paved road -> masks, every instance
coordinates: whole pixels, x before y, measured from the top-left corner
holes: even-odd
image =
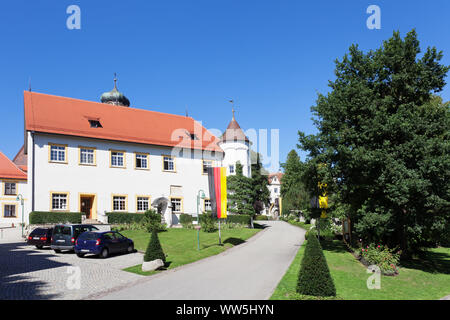
[[[51,250],[46,248],[39,250],[22,242],[0,242],[0,300],[9,299],[25,299],[29,300],[52,299],[81,299],[93,294],[128,283],[132,283],[145,277],[120,270],[123,268],[141,263],[143,258],[141,253],[136,253],[113,256],[107,259],[99,259],[92,256],[87,256],[83,259],[79,258],[73,253],[66,253],[56,254]],[[80,283],[79,288],[70,281],[71,276],[75,276],[74,267],[79,267]]]
[[[174,299],[203,300],[229,300],[236,299],[241,300],[245,299],[252,300],[269,298],[291,263],[304,239],[304,230],[280,221],[268,221],[266,229],[251,238],[245,243],[228,250],[221,254],[169,271],[163,272],[132,284],[126,285],[120,289],[115,289],[89,298],[106,299],[159,299],[170,300]]]

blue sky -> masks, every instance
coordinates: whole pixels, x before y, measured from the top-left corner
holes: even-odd
[[[314,134],[310,110],[319,92],[326,93],[328,80],[334,79],[334,59],[343,57],[352,43],[358,43],[363,50],[376,49],[398,29],[403,36],[413,28],[417,30],[422,49],[432,45],[445,52],[442,63],[450,66],[450,18],[450,0],[414,1],[366,1],[362,0],[328,1],[197,0],[189,1],[102,1],[98,0],[70,1],[59,0],[33,1],[16,0],[3,3],[0,12],[0,33],[2,48],[0,55],[1,128],[0,150],[12,159],[23,143],[23,90],[27,89],[30,76],[33,91],[94,101],[99,101],[100,94],[113,88],[113,72],[118,74],[118,88],[132,101],[130,106],[183,115],[187,107],[190,116],[202,121],[205,127],[224,130],[231,118],[231,106],[226,100],[231,97],[236,100],[236,118],[243,129],[279,129],[280,145],[279,161],[284,162],[288,152],[296,147],[298,130]],[[74,4],[81,8],[81,30],[70,30],[66,27],[67,7]],[[367,7],[373,4],[381,8],[381,30],[370,30],[366,27]],[[445,100],[450,100],[450,90],[448,85],[441,94]]]

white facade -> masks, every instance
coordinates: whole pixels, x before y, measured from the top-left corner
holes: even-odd
[[[208,176],[203,173],[202,151],[186,151],[172,153],[172,147],[166,147],[79,137],[39,133],[34,133],[34,147],[32,133],[28,132],[28,192],[31,196],[34,187],[34,199],[30,199],[30,210],[39,211],[55,211],[52,207],[52,194],[67,194],[67,208],[63,211],[81,212],[83,197],[91,197],[93,201],[90,218],[103,221],[105,213],[115,211],[113,207],[113,197],[125,197],[125,208],[119,211],[128,212],[137,212],[137,197],[150,197],[150,204],[155,200],[162,197],[167,199],[176,198],[181,210],[173,213],[187,213],[195,215],[197,211],[197,193],[202,189],[208,199]],[[52,144],[63,146],[66,151],[65,161],[61,163],[50,161],[50,148]],[[94,152],[94,165],[80,165],[80,147],[93,148]],[[111,167],[111,154],[114,150],[124,152],[124,167]],[[135,160],[136,154],[143,154],[148,156],[148,169],[137,169]],[[165,171],[163,167],[163,156],[173,156],[174,164],[174,171]],[[207,159],[214,166],[221,165],[222,153],[209,154]],[[199,210],[203,209],[204,205],[202,200]],[[175,215],[173,223],[177,223]]]
[[[25,180],[5,179],[0,179],[0,227],[4,227],[19,226],[24,220],[24,223],[28,223],[29,207],[27,182]],[[15,184],[15,194],[6,191],[6,183],[11,184]],[[22,208],[21,200],[16,200],[18,196],[22,196],[24,200],[24,207]]]
[[[275,199],[279,198],[281,195],[281,183],[278,179],[277,176],[273,176],[270,183],[269,182],[268,188],[270,192],[270,203],[275,203]]]
[[[251,167],[250,150],[250,146],[248,142],[242,141],[227,141],[219,143],[219,146],[223,149],[225,153],[224,158],[222,162],[222,166],[227,168],[227,175],[231,175],[235,174],[236,170],[236,163],[239,161],[243,167],[243,175],[247,177],[251,177]]]

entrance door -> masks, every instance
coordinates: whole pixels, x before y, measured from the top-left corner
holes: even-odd
[[[80,203],[81,203],[80,207],[80,211],[86,215],[86,219],[92,219],[92,209],[94,197],[92,196],[80,196]]]

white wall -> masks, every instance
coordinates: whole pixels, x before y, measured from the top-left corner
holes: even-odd
[[[21,194],[24,199],[24,215],[23,219],[26,224],[28,221],[28,211],[29,213],[28,204],[28,195],[27,182],[22,180],[6,179],[0,179],[0,227],[9,227],[13,224],[18,227],[21,222],[22,224],[22,209],[21,202],[16,200],[17,195],[5,195],[5,182],[16,182],[16,190],[17,194]],[[4,218],[4,205],[6,204],[16,205],[16,217],[12,218]]]
[[[170,155],[172,148],[168,147],[151,146],[94,139],[45,134],[35,134],[35,165],[36,169],[35,178],[35,211],[47,211],[51,210],[50,192],[69,192],[69,210],[73,212],[80,212],[80,194],[95,194],[97,201],[96,205],[98,215],[112,211],[112,194],[127,195],[128,212],[136,212],[136,195],[149,195],[152,201],[160,197],[170,197],[170,185],[182,186],[183,213],[196,213],[197,194],[200,189],[204,190],[206,197],[209,197],[207,175],[202,174],[202,157],[194,159],[193,154],[185,154],[177,155],[175,162],[176,172],[164,172],[162,155]],[[68,144],[67,159],[67,164],[49,162],[49,143],[62,144]],[[96,166],[79,165],[79,146],[96,147]],[[122,150],[126,152],[126,168],[110,168],[110,149]],[[138,170],[134,168],[134,152],[150,153],[149,164],[150,170]],[[29,177],[29,187],[31,191],[31,153],[32,149],[31,136],[29,136],[29,155],[28,159]],[[219,166],[222,154],[218,153],[214,159]],[[203,208],[202,202],[199,209]]]
[[[238,161],[242,164],[243,168],[243,175],[247,177],[251,176],[250,150],[248,143],[237,141],[239,142],[232,142],[220,143],[220,147],[224,150],[225,154],[224,158],[221,165],[227,168],[227,176],[229,173],[229,165],[234,165],[236,169],[236,162]]]

